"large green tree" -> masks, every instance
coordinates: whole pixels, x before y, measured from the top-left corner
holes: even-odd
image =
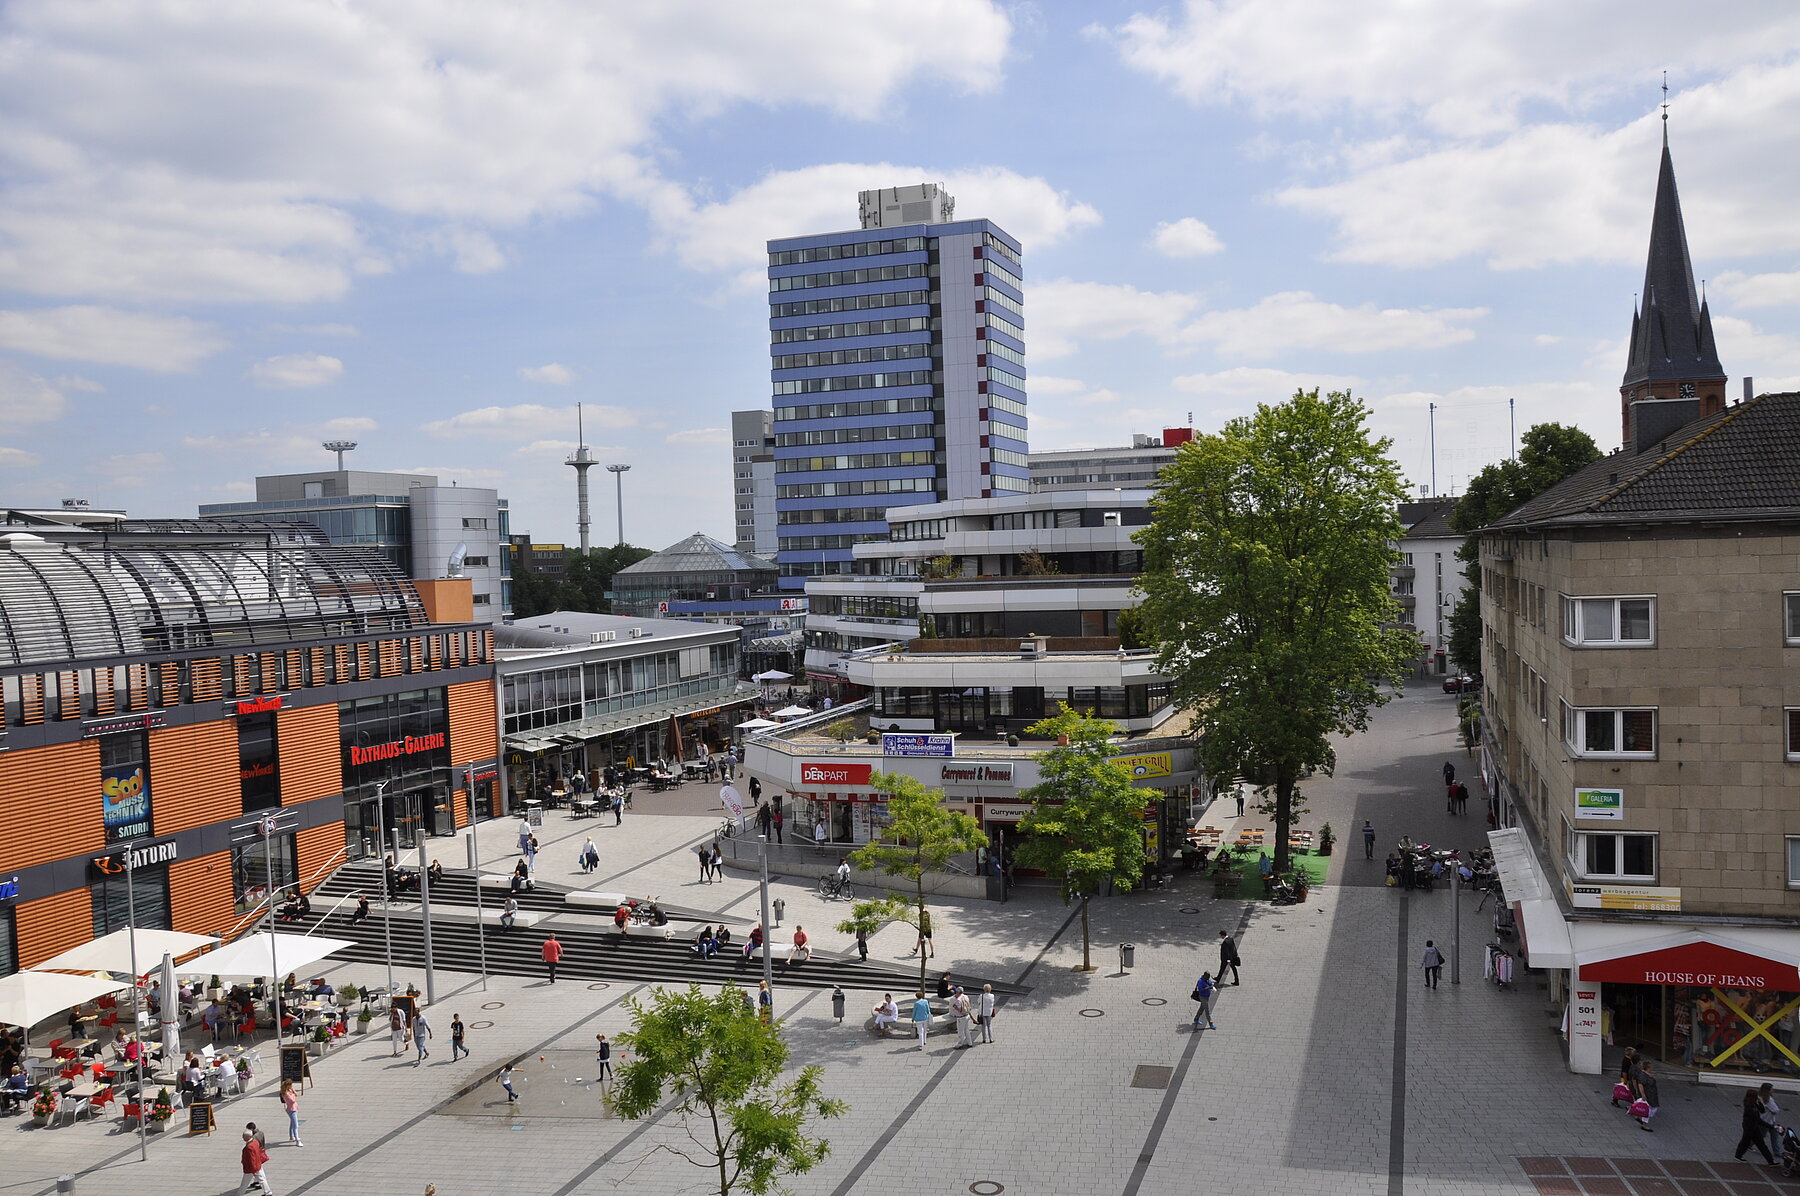
[[[516,557],[513,581],[513,605],[515,616],[525,618],[560,610],[602,613],[610,612],[610,602],[606,596],[616,572],[651,555],[651,550],[626,543],[592,550],[585,558],[576,550],[566,551],[564,574],[557,578],[533,569]]]
[[[1112,758],[1116,723],[1075,711],[1062,702],[1059,712],[1029,727],[1029,734],[1056,737],[1058,745],[1036,754],[1041,780],[1021,793],[1034,807],[1019,824],[1018,862],[1060,878],[1063,902],[1081,901],[1083,940],[1083,971],[1092,971],[1089,902],[1101,886],[1109,882],[1120,888],[1131,888],[1141,880],[1147,858],[1144,835],[1147,795],[1135,787],[1129,769]]]
[[[1142,609],[1159,645],[1159,668],[1170,678],[1177,703],[1192,714],[1200,759],[1214,778],[1250,777],[1267,796],[1264,807],[1275,823],[1276,868],[1286,869],[1297,784],[1316,771],[1330,772],[1336,763],[1330,737],[1366,728],[1370,709],[1388,700],[1418,648],[1415,634],[1398,626],[1390,572],[1401,530],[1395,513],[1404,491],[1386,441],[1370,437],[1365,407],[1349,393],[1313,390],[1239,418],[1181,447],[1153,501],[1153,522],[1136,536],[1146,551]]]
[[[808,1133],[814,1120],[841,1117],[848,1105],[822,1095],[822,1068],[812,1065],[791,1076],[784,1073],[790,1052],[778,1024],[764,1024],[742,990],[729,983],[712,996],[693,984],[683,990],[654,989],[648,1002],[633,997],[625,1002],[633,1025],[617,1039],[630,1057],[619,1068],[614,1104],[622,1116],[635,1119],[653,1112],[671,1095],[693,1149],[664,1144],[658,1147],[716,1173],[718,1196],[779,1191],[782,1177],[811,1171],[829,1153],[829,1143]]]
[[[978,821],[968,814],[945,807],[943,790],[928,787],[920,780],[902,773],[874,773],[870,786],[885,795],[888,813],[880,841],[871,841],[848,856],[853,868],[911,879],[915,891],[911,897],[890,896],[854,903],[850,917],[837,926],[841,933],[855,933],[859,927],[867,933],[885,922],[898,921],[918,929],[929,916],[926,903],[925,876],[943,869],[953,856],[986,847],[987,841]],[[920,950],[920,989],[925,987],[926,953]]]
[[[1551,422],[1531,426],[1522,436],[1517,458],[1487,465],[1473,477],[1449,518],[1450,525],[1466,537],[1457,554],[1466,567],[1465,587],[1451,616],[1451,631],[1447,651],[1460,670],[1479,671],[1482,630],[1478,530],[1492,524],[1600,457],[1600,451],[1590,436],[1578,428]]]

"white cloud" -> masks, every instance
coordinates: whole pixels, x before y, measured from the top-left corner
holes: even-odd
[[[1198,296],[1186,293],[1141,291],[1131,285],[1078,282],[1066,278],[1032,285],[1030,291],[1031,355],[1036,361],[1074,353],[1079,339],[1115,340],[1134,335],[1144,335],[1165,344],[1179,344],[1182,326],[1199,304]]]
[[[1325,392],[1348,390],[1355,391],[1363,385],[1362,380],[1351,376],[1289,371],[1257,367],[1235,367],[1224,371],[1177,376],[1171,383],[1176,390],[1212,398],[1224,397],[1253,399],[1258,402],[1278,402],[1291,397],[1296,391],[1318,389]]]
[[[1226,246],[1211,227],[1194,217],[1185,217],[1172,223],[1165,222],[1157,225],[1152,238],[1153,246],[1164,255],[1173,258],[1186,258],[1204,256],[1221,252]]]
[[[270,388],[309,388],[328,384],[335,381],[343,374],[343,364],[338,358],[312,353],[274,356],[254,364],[246,375],[258,386]]]
[[[62,416],[66,399],[57,388],[41,376],[30,373],[12,361],[0,359],[0,429],[13,429],[36,424],[52,422]]]
[[[41,458],[36,454],[6,446],[0,445],[0,468],[11,469],[22,469],[40,464]]]
[[[179,0],[156,0],[103,10],[29,0],[9,7],[0,100],[9,188],[0,207],[0,286],[33,293],[133,301],[313,301],[341,296],[358,274],[393,268],[415,252],[447,253],[461,271],[491,271],[506,259],[493,233],[579,210],[604,193],[641,194],[653,181],[661,123],[740,104],[820,106],[854,119],[886,118],[902,107],[907,85],[981,92],[999,83],[1011,22],[993,0],[922,0],[904,7],[864,0],[721,6],[697,0],[619,6],[552,0],[531,6],[256,4],[216,11],[203,20]]]
[[[105,389],[104,385],[96,381],[77,375],[59,375],[54,379],[54,383],[59,389],[80,391],[91,393],[103,393]]]
[[[183,458],[199,460],[231,460],[248,473],[307,468],[324,468],[335,458],[322,448],[317,437],[288,431],[263,428],[237,433],[219,433],[182,439]]]
[[[1348,353],[1434,348],[1471,340],[1475,333],[1464,325],[1487,314],[1486,308],[1421,309],[1379,308],[1372,304],[1349,307],[1324,301],[1303,290],[1270,295],[1248,309],[1206,312],[1182,331],[1185,338],[1215,343],[1221,350],[1259,358],[1294,349],[1318,349]]]
[[[1783,333],[1766,332],[1742,318],[1719,315],[1714,317],[1714,329],[1721,359],[1730,362],[1734,370],[1758,380],[1756,386],[1758,392],[1769,391],[1782,377],[1800,373],[1800,337]]]
[[[1550,346],[1560,343],[1564,339],[1562,336],[1554,334],[1537,334],[1533,339],[1534,344],[1541,346]]]
[[[128,366],[154,372],[180,372],[190,370],[225,344],[211,326],[182,317],[162,316],[89,305],[0,311],[0,347],[44,357]]]
[[[561,463],[578,450],[579,446],[578,441],[571,439],[540,439],[519,446],[511,451],[514,456],[534,458]],[[589,446],[591,452],[598,456],[602,450],[594,446]]]
[[[677,431],[664,436],[664,443],[673,446],[703,446],[726,445],[730,443],[730,429],[725,427],[704,427]]]
[[[1780,273],[1765,273],[1750,275],[1735,271],[1727,271],[1719,274],[1711,280],[1710,285],[1713,291],[1729,299],[1736,307],[1747,308],[1800,305],[1800,271]]]
[[[368,417],[338,417],[325,422],[322,429],[326,434],[341,435],[365,433],[378,430],[379,424],[375,419]]]
[[[1349,6],[1337,0],[1188,0],[1174,13],[1136,14],[1114,29],[1091,31],[1112,41],[1125,62],[1195,103],[1245,103],[1263,116],[1279,112],[1323,120],[1420,117],[1436,130],[1467,137],[1513,128],[1523,109],[1546,105],[1580,111],[1617,97],[1647,93],[1650,65],[1667,59],[1669,46],[1679,44],[1679,67],[1693,77],[1786,55],[1800,31],[1800,13],[1782,3],[1744,3],[1699,10],[1672,0],[1650,0],[1622,20],[1619,8],[1595,4],[1420,4],[1410,0],[1373,0]]]
[[[478,436],[525,440],[551,438],[556,433],[566,433],[576,427],[577,413],[574,405],[555,408],[537,404],[517,404],[509,406],[491,406],[458,413],[448,418],[423,424],[425,431],[438,436]],[[581,418],[586,425],[614,429],[632,426],[638,422],[635,414],[623,408],[588,403],[582,407]]]
[[[520,368],[517,373],[521,379],[536,383],[552,385],[567,385],[575,379],[576,375],[570,368],[559,363],[552,362],[541,366]]]
[[[698,203],[680,189],[663,186],[647,196],[655,220],[683,264],[696,270],[735,271],[746,285],[761,285],[766,264],[764,241],[808,231],[857,227],[856,195],[860,190],[937,180],[956,198],[958,215],[990,218],[1022,243],[1027,252],[1059,242],[1080,229],[1100,223],[1100,213],[1090,205],[1072,199],[1045,180],[994,167],[965,171],[892,164],[832,163],[773,173],[717,202]]]
[[[1041,375],[1034,375],[1029,383],[1031,393],[1035,396],[1058,396],[1082,393],[1090,389],[1085,382],[1075,379]]]

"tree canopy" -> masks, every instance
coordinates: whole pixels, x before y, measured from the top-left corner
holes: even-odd
[[[571,550],[566,553],[565,571],[563,577],[552,577],[516,561],[513,576],[513,609],[516,617],[525,618],[560,610],[606,613],[611,609],[606,595],[616,572],[651,555],[651,550],[623,544],[592,550],[586,558]]]
[[[1059,745],[1036,754],[1041,780],[1020,795],[1035,805],[1020,823],[1017,857],[1022,864],[1061,878],[1064,903],[1080,899],[1083,919],[1083,970],[1092,970],[1088,907],[1092,897],[1107,883],[1129,890],[1140,881],[1147,861],[1144,836],[1147,795],[1135,787],[1129,769],[1112,758],[1111,737],[1119,731],[1114,722],[1075,711],[1061,702],[1059,712],[1029,727],[1029,734],[1056,737]]]
[[[1370,709],[1387,700],[1419,646],[1416,634],[1399,626],[1390,573],[1401,531],[1396,510],[1405,493],[1386,440],[1373,439],[1366,429],[1367,411],[1350,393],[1312,390],[1238,419],[1181,447],[1153,501],[1153,522],[1136,535],[1145,550],[1142,611],[1159,645],[1159,667],[1171,680],[1177,704],[1192,712],[1201,761],[1216,780],[1247,776],[1269,792],[1265,807],[1275,822],[1276,867],[1286,869],[1297,783],[1336,764],[1330,736],[1364,729]]]

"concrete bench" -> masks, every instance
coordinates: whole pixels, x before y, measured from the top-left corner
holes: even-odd
[[[917,1033],[914,1022],[910,1019],[911,1001],[896,1002],[899,1007],[899,1020],[884,1027],[880,1033],[884,1037],[915,1038]],[[927,1034],[954,1032],[956,1028],[956,1018],[948,1011],[948,1002],[934,1001],[931,1006],[933,1015],[927,1023]],[[875,1019],[872,1014],[864,1023],[869,1032],[875,1033]]]
[[[432,916],[434,921],[442,920],[468,922],[480,921],[487,926],[500,926],[500,918],[503,911],[499,906],[484,906],[478,910],[472,906],[446,906],[433,903]],[[537,924],[549,915],[521,909],[514,916],[514,927],[529,927]],[[416,906],[409,909],[395,911],[401,914],[418,914],[420,910]]]
[[[508,874],[481,874],[478,879],[479,887],[486,889],[496,889],[504,891],[511,891],[512,875]]]
[[[615,910],[620,905],[632,900],[628,895],[614,892],[603,892],[583,890],[571,890],[564,895],[565,903],[570,905]]]

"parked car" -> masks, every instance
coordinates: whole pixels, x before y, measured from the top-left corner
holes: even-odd
[[[1443,692],[1448,693],[1479,692],[1481,688],[1481,681],[1479,677],[1463,674],[1445,676],[1443,683]]]

